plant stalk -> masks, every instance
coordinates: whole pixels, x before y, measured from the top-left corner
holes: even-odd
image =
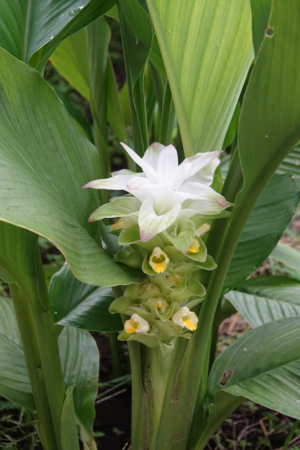
[[[24,294],[17,284],[10,283],[9,287],[15,311],[23,349],[29,377],[31,385],[36,408],[38,415],[38,426],[40,433],[43,446],[46,450],[58,450],[58,445],[55,436],[49,404],[44,380],[44,376],[42,366],[36,333],[34,326],[32,314],[30,308],[29,303]]]

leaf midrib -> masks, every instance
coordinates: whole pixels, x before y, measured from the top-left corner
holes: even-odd
[[[25,61],[23,62],[27,63],[27,56],[29,40],[30,24],[31,19],[32,3],[33,0],[28,0],[27,5],[26,17],[25,21],[25,25],[24,40],[23,44],[22,61]]]

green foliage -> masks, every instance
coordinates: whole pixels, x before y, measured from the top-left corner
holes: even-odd
[[[2,21],[2,25],[0,31],[0,46],[17,58],[41,70],[42,70],[50,55],[63,39],[74,33],[87,25],[92,21],[104,14],[114,5],[115,0],[82,0],[79,5],[77,0],[72,0],[67,3],[62,0],[56,0],[46,5],[39,2],[35,2],[29,1],[25,3],[20,0],[15,0],[12,2],[8,0],[1,1]]]
[[[253,55],[251,35],[250,6],[248,2],[243,0],[238,2],[232,1],[210,0],[198,2],[194,1],[181,3],[176,0],[170,0],[167,5],[158,0],[147,0],[147,2],[156,33],[163,58],[174,101],[186,156],[190,156],[198,152],[212,151],[221,148],[247,74]]]
[[[123,271],[100,247],[100,234],[105,241],[106,231],[102,225],[88,225],[87,218],[97,206],[97,194],[90,190],[82,190],[82,186],[88,181],[96,178],[97,158],[94,147],[86,140],[71,121],[67,112],[51,88],[44,82],[36,71],[19,62],[1,49],[1,69],[0,88],[3,93],[1,100],[1,136],[0,147],[3,175],[1,179],[4,185],[0,202],[0,215],[1,219],[34,231],[54,242],[64,255],[71,266],[74,273],[85,282],[100,285],[129,284],[134,279],[130,275],[130,271]],[[26,109],[19,108],[19,94],[27,104]],[[10,165],[11,158],[15,158],[18,164]],[[27,113],[29,107],[31,111],[30,119]],[[19,124],[17,131],[12,126],[12,122],[15,127]],[[9,207],[14,200],[14,208]],[[48,163],[51,154],[51,164]],[[27,188],[24,192],[24,183]]]
[[[60,325],[71,326],[88,330],[101,331],[105,332],[118,331],[122,329],[122,323],[119,316],[112,316],[108,311],[110,304],[114,301],[114,296],[110,288],[97,287],[85,284],[76,279],[67,264],[52,278],[49,290],[49,295],[52,311],[54,321]]]

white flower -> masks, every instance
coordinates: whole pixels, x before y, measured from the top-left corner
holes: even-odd
[[[182,328],[185,327],[192,331],[196,330],[198,322],[198,318],[195,313],[190,311],[188,307],[185,306],[181,308],[173,315],[172,319],[173,323],[182,327]]]
[[[166,253],[162,251],[159,247],[155,247],[151,255],[149,260],[149,264],[153,270],[157,273],[163,273],[167,268],[167,266],[170,261]]]
[[[125,322],[124,327],[125,331],[129,334],[134,333],[147,333],[150,329],[149,323],[137,314],[133,314],[130,319]]]
[[[175,221],[192,217],[198,214],[205,216],[214,216],[222,212],[227,206],[226,199],[210,187],[215,170],[219,163],[218,155],[220,151],[201,153],[186,159],[179,166],[177,152],[172,144],[166,147],[158,143],[154,143],[147,150],[142,159],[126,145],[122,144],[124,148],[135,162],[142,168],[143,173],[135,173],[128,170],[121,170],[112,174],[111,178],[89,182],[84,187],[97,189],[120,190],[126,191],[134,197],[126,197],[126,205],[120,197],[110,203],[101,207],[92,214],[90,221],[99,220],[105,217],[127,217],[139,224],[141,241],[145,242],[169,228]]]

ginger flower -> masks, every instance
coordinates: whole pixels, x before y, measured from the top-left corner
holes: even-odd
[[[129,334],[134,333],[147,333],[150,329],[149,323],[137,314],[133,314],[130,319],[125,322],[124,327],[125,331]]]
[[[173,145],[165,146],[155,142],[146,151],[142,159],[126,145],[122,144],[125,150],[142,170],[139,174],[126,170],[121,170],[112,174],[112,178],[92,181],[88,183],[83,187],[88,188],[126,191],[132,196],[114,199],[108,204],[102,206],[91,215],[90,221],[100,220],[104,218],[119,217],[125,217],[139,225],[141,241],[146,242],[150,240],[156,235],[166,230],[177,221],[190,218],[198,214],[205,216],[214,216],[219,214],[228,206],[225,198],[213,190],[210,186],[213,180],[214,172],[220,161],[218,157],[220,151],[200,153],[185,159],[179,166],[177,152]]]
[[[185,306],[181,308],[173,315],[172,319],[173,323],[182,327],[186,327],[188,329],[192,331],[196,330],[198,322],[198,318],[194,312],[190,311],[188,307]]]
[[[149,264],[153,270],[157,273],[163,273],[167,268],[167,266],[170,261],[170,260],[166,254],[166,253],[162,251],[159,247],[155,247],[151,255],[149,260]]]
[[[188,252],[195,253],[197,253],[199,250],[199,241],[196,239],[194,239],[191,245],[188,250]]]

